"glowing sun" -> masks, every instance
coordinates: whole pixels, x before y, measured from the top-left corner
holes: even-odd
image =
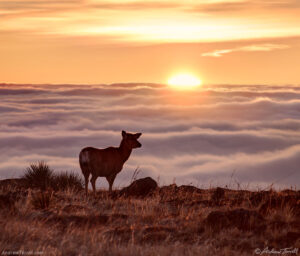
[[[193,89],[199,87],[202,83],[202,81],[194,75],[185,73],[180,73],[182,74],[178,74],[168,79],[168,85],[175,88],[184,90],[187,89]]]

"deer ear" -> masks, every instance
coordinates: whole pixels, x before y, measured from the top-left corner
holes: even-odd
[[[143,133],[141,133],[137,133],[134,135],[137,140],[142,134]]]
[[[122,137],[124,138],[126,135],[126,131],[122,130]]]

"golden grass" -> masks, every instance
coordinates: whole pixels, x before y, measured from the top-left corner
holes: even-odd
[[[181,188],[174,185],[158,189],[152,196],[144,198],[130,198],[122,197],[112,199],[106,191],[98,191],[96,198],[91,195],[86,199],[83,191],[76,191],[71,189],[63,191],[42,191],[13,187],[0,188],[0,249],[2,253],[19,251],[37,253],[45,255],[179,255],[253,255],[255,249],[268,247],[277,249],[300,246],[299,209],[299,192],[295,191],[287,193],[274,191],[265,193],[262,197],[259,192],[224,190],[224,194],[216,199],[215,189],[193,191],[189,188]],[[262,220],[258,218],[255,214],[246,219],[247,224],[235,222],[230,216],[239,216],[243,211],[247,214],[252,211],[261,216]],[[209,221],[208,215],[219,211],[225,223],[220,229],[216,226],[218,220]],[[262,206],[266,202],[271,202],[267,211]],[[278,200],[284,196],[284,200]]]

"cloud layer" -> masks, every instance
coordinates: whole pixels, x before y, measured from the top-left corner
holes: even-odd
[[[238,185],[264,188],[274,182],[277,187],[300,186],[300,173],[298,169],[300,163],[300,86],[262,86],[258,85],[244,86],[205,86],[197,92],[171,90],[164,85],[150,84],[77,85],[13,85],[1,84],[0,89],[0,109],[1,113],[0,134],[0,150],[2,158],[0,165],[0,178],[18,177],[31,161],[46,160],[56,171],[69,170],[79,172],[78,155],[81,149],[86,146],[102,147],[117,146],[120,142],[122,129],[134,132],[144,132],[140,140],[143,145],[141,149],[134,150],[133,154],[116,180],[116,186],[127,185],[135,168],[139,166],[142,176],[150,175],[155,178],[160,177],[161,184],[167,184],[176,179],[177,183],[185,184],[192,183],[199,186],[220,185]],[[106,186],[106,181],[99,179],[98,186]],[[230,178],[233,171],[235,178]]]

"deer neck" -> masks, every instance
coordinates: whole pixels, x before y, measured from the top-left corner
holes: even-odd
[[[132,151],[132,149],[126,146],[123,140],[122,140],[120,145],[119,148],[121,157],[124,162],[126,162],[128,159]]]

